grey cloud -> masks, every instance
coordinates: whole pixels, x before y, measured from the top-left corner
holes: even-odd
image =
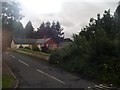
[[[38,15],[28,14],[26,11],[26,19],[23,20],[23,25],[25,22],[25,20],[29,20],[29,18],[32,22],[35,28],[39,27],[40,23],[42,23],[44,21],[48,21],[48,20],[52,22],[53,21],[60,21],[61,24],[64,28],[66,38],[67,37],[71,37],[73,33],[77,33],[81,30],[79,29],[87,25],[88,25],[89,20],[91,17],[96,18],[96,16],[99,12],[102,15],[104,11],[104,10],[111,9],[112,14],[115,10],[117,6],[117,2],[71,2],[67,1],[69,2],[64,2],[62,5],[62,7],[61,12],[60,12],[57,14],[52,14],[42,15]]]
[[[61,21],[61,24],[64,26],[69,27],[73,27],[74,25],[75,24],[69,21]]]

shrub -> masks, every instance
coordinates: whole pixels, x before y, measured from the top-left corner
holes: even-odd
[[[40,49],[35,45],[33,45],[32,48],[33,51],[40,51]]]
[[[55,51],[51,49],[49,49],[48,48],[47,53],[50,54]]]
[[[19,48],[23,48],[22,44],[21,46],[20,44]]]
[[[113,16],[114,17],[111,17],[109,9],[108,11],[105,11],[102,18],[99,17],[95,20],[96,19],[92,20],[91,18],[89,25],[82,29],[81,28],[81,32],[78,35],[76,34],[73,35],[73,44],[72,42],[71,46],[65,47],[61,49],[56,51],[50,55],[50,63],[52,63],[68,70],[73,72],[80,73],[92,79],[96,79],[98,81],[102,81],[100,82],[108,84],[112,83],[115,85],[120,86],[120,61],[119,57],[120,53],[119,54],[120,48],[119,37],[116,36],[120,36],[118,32],[118,27],[116,27],[116,24],[120,24],[119,22],[115,22],[115,20],[119,19]],[[99,16],[98,14],[97,16]],[[103,23],[104,21],[104,25]]]
[[[31,50],[31,48],[27,46],[26,45],[25,49]]]

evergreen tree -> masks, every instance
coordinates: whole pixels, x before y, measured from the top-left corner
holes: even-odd
[[[51,26],[51,23],[49,21],[44,24],[43,22],[38,29],[37,34],[39,39],[40,38],[45,38],[43,37],[51,38],[55,39],[57,42],[61,42],[59,41],[63,40],[64,36],[62,35],[64,35],[63,28],[61,28],[61,26],[59,22],[55,23],[54,20]]]
[[[50,35],[53,39],[54,38],[56,37],[56,25],[54,21],[53,21],[51,26],[51,30]]]
[[[44,37],[46,37],[50,38],[51,37],[50,32],[51,34],[51,23],[49,21],[45,23],[47,24],[44,26],[46,26],[44,30],[45,34],[44,33]]]
[[[72,44],[62,49],[56,51],[51,54],[50,58],[50,62],[60,66],[61,67],[73,72],[76,72],[87,76],[93,79],[95,79],[100,81],[103,83],[110,84],[112,83],[113,85],[120,86],[120,51],[120,27],[120,17],[119,13],[120,9],[120,5],[119,4],[114,15],[115,16],[111,15],[110,10],[105,10],[105,11],[102,17],[99,13],[97,16],[97,19],[91,18],[90,21],[89,25],[83,28],[82,29],[77,36],[77,34],[72,35],[74,40]],[[59,24],[57,27],[60,28]]]
[[[120,33],[119,31],[120,27],[120,1],[119,4],[115,12],[114,17],[115,15],[115,19],[117,30],[117,32]]]
[[[37,37],[38,38],[43,38],[45,34],[44,32],[45,28],[45,23],[44,22],[39,26],[41,27],[37,28],[37,35],[36,33]]]
[[[57,21],[56,25],[55,26],[55,32],[54,30],[55,34],[54,32],[54,38],[58,43],[62,41],[64,37],[64,32],[61,31],[63,31],[63,27],[62,29],[61,26],[59,22]]]
[[[18,22],[14,23],[13,31],[14,29],[13,33],[13,36],[16,38],[24,38],[24,30],[23,26],[21,22]]]
[[[62,34],[63,28],[61,28],[61,26],[59,22],[57,22],[56,25],[57,36],[59,37],[63,37],[63,33],[64,34],[63,32]]]
[[[115,17],[120,18],[120,1],[119,4],[115,12]]]
[[[2,23],[3,27],[7,27],[7,26],[12,28],[13,24],[12,26],[13,22],[21,20],[23,16],[20,14],[20,4],[16,2],[2,2]]]
[[[13,33],[14,28],[13,30],[14,24],[15,23],[20,20],[22,19],[22,15],[20,13],[21,8],[20,10],[20,4],[15,2],[2,2],[2,47],[3,45],[2,49],[4,50],[8,47],[10,47],[12,41]]]
[[[51,27],[52,30],[55,30],[56,29],[55,24],[55,22],[53,20]]]
[[[33,26],[32,25],[31,21],[28,21],[28,22],[25,27],[25,37],[28,38],[33,38],[34,30]]]

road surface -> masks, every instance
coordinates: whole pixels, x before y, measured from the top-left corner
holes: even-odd
[[[69,73],[65,71],[54,67],[49,64],[48,62],[41,60],[40,59],[29,56],[15,52],[9,51],[5,51],[7,52],[3,52],[3,60],[5,60],[5,61],[11,69],[19,81],[18,89],[19,88],[82,88],[87,89],[89,87],[94,87],[95,83],[93,83],[80,77]]]

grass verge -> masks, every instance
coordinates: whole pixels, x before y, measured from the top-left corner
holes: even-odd
[[[49,60],[50,54],[48,54],[40,52],[30,50],[24,49],[10,49],[10,50],[20,53],[28,55],[39,58],[45,60]]]
[[[2,77],[2,88],[13,88],[15,84],[14,80],[15,82],[15,79],[13,77],[5,75],[5,76]]]

